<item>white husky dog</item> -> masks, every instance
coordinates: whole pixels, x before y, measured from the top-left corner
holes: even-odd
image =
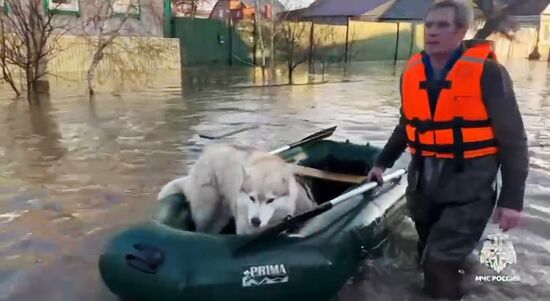
[[[300,185],[292,172],[291,166],[279,157],[252,147],[229,144],[216,144],[205,147],[204,151],[191,169],[187,177],[175,179],[164,186],[158,195],[158,200],[172,193],[184,193],[190,204],[191,213],[198,232],[219,233],[233,216],[235,221],[237,234],[251,234],[280,222],[285,218],[307,211],[315,206],[306,187]]]

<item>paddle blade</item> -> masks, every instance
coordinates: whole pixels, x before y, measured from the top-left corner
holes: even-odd
[[[297,142],[295,142],[288,145],[292,147],[306,143],[315,140],[323,139],[328,137],[332,135],[336,129],[338,127],[336,126],[332,126],[334,127],[327,128],[310,135]]]
[[[335,130],[337,126],[333,126],[333,127],[321,130],[304,138],[299,141],[295,142],[289,144],[274,150],[270,151],[271,154],[279,154],[285,151],[295,147],[300,146],[315,140],[320,140],[328,137],[332,135]]]

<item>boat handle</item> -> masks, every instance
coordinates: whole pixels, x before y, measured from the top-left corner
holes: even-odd
[[[131,267],[142,272],[150,274],[155,274],[158,270],[165,260],[165,256],[163,252],[159,249],[150,245],[140,243],[132,245],[136,252],[134,253],[126,254],[125,257],[126,263]]]

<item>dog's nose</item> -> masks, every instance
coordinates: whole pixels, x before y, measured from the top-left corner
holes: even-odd
[[[259,218],[257,217],[253,217],[251,220],[251,224],[255,227],[256,227],[260,226],[261,222]]]

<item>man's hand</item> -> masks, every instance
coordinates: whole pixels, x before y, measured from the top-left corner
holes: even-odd
[[[385,168],[374,166],[369,172],[367,176],[367,181],[370,182],[374,180],[379,184],[377,185],[383,185],[384,179],[383,181],[383,176],[385,169]]]
[[[513,209],[505,208],[501,207],[497,207],[494,213],[493,218],[493,223],[499,223],[499,226],[504,232],[517,226],[518,223],[521,216],[521,212]]]

